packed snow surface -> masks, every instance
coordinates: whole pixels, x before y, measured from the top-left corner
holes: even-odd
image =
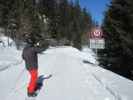
[[[36,98],[36,100],[132,100],[133,96],[133,82],[114,73],[106,70],[96,65],[99,63],[95,60],[96,57],[94,53],[91,49],[87,48],[85,48],[81,51],[78,50],[72,47],[66,46],[62,46],[64,47],[51,47],[45,51],[41,54],[39,54],[39,75],[43,75],[46,76],[52,74],[52,76],[50,79],[44,80],[44,85],[41,90],[39,94]],[[25,64],[21,57],[22,50],[17,50],[13,47],[0,47],[0,96],[0,100],[24,100],[27,96],[27,85],[29,81],[29,75],[26,69],[25,68]],[[83,62],[86,61],[87,63]]]

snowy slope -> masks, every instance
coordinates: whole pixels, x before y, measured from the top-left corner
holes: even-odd
[[[52,74],[53,76],[49,79],[44,81],[44,85],[42,89],[36,99],[37,100],[132,100],[133,96],[132,94],[133,92],[133,82],[111,72],[101,68],[98,66],[92,63],[97,63],[94,57],[94,53],[89,49],[85,49],[83,53],[74,48],[70,47],[57,47],[55,48],[50,48],[44,52],[45,53],[39,55],[39,74],[42,75],[47,75]],[[29,77],[27,72],[24,68],[24,63],[21,58],[21,51],[18,51],[13,48],[1,48],[0,51],[1,52],[0,59],[0,100],[25,100],[26,96],[26,85],[28,82]],[[91,63],[85,63],[83,61],[85,60]]]

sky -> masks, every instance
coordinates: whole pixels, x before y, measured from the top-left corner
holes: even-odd
[[[92,16],[93,20],[99,23],[100,24],[101,24],[104,17],[104,13],[107,9],[107,5],[109,4],[111,0],[79,0],[81,7],[85,8],[83,7],[85,7]]]

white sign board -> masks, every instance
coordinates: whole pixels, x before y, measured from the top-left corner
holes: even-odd
[[[90,39],[89,43],[90,41],[90,48],[95,49],[104,49],[105,47],[105,41],[102,37],[101,39]]]

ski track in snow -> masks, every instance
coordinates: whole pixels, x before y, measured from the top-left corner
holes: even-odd
[[[17,52],[16,52],[11,48],[6,48],[0,47],[0,53],[1,51],[0,60],[0,71],[5,71],[7,69],[16,65],[18,65],[22,63],[22,59],[19,58],[18,60],[17,56],[18,56]],[[11,50],[10,51],[10,49],[11,49]]]

